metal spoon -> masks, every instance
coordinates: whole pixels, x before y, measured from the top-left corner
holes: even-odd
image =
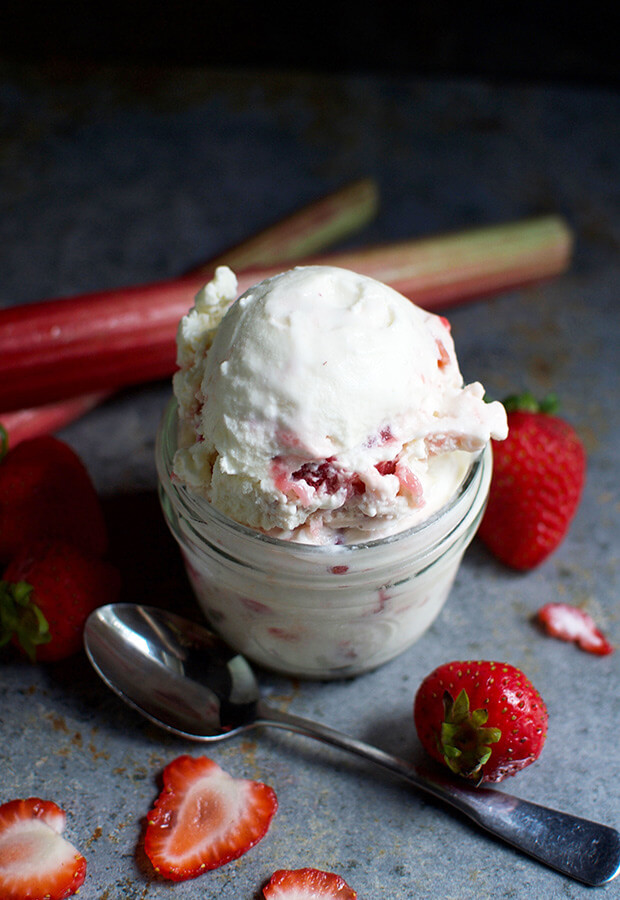
[[[296,732],[349,751],[379,765],[460,811],[488,832],[561,873],[591,886],[601,885],[613,879],[620,870],[620,833],[615,829],[526,801],[493,789],[479,788],[436,775],[430,776],[405,761],[326,726],[269,707],[261,698],[257,680],[248,662],[208,630],[192,622],[157,608],[131,604],[112,604],[96,610],[87,621],[84,634],[85,649],[92,664],[105,683],[132,707],[162,728],[193,741],[214,741],[229,738],[255,726],[274,726]]]

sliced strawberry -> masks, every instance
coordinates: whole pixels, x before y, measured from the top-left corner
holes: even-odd
[[[537,620],[549,635],[562,640],[575,643],[583,650],[598,655],[608,655],[614,651],[614,647],[599,629],[590,615],[580,608],[565,603],[557,602],[544,605],[537,613]]]
[[[263,838],[277,809],[277,799],[274,790],[263,783],[232,777],[207,757],[194,758],[183,754],[171,762],[165,769],[163,775],[164,787],[147,819],[148,823],[145,838],[145,852],[158,873],[169,880],[180,881],[196,877],[204,872],[221,866],[241,856]]]
[[[33,798],[11,800],[0,807],[0,897],[4,900],[63,900],[76,893],[84,881],[86,873],[86,860],[62,835],[66,822],[66,814],[54,802]]]
[[[312,868],[303,868],[296,870],[278,870],[272,876],[269,882],[263,889],[264,900],[322,900],[356,900],[357,894],[339,875]]]

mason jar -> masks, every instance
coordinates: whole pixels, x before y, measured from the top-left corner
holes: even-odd
[[[156,451],[160,499],[165,519],[181,550],[189,580],[201,608],[213,629],[233,648],[264,668],[290,676],[323,680],[351,677],[373,669],[401,654],[424,634],[441,610],[447,598],[464,553],[478,527],[488,496],[492,465],[490,444],[475,459],[451,501],[422,524],[388,537],[350,545],[309,545],[270,537],[235,522],[189,490],[173,476],[172,467],[177,444],[177,405],[172,400],[165,410],[157,436]]]

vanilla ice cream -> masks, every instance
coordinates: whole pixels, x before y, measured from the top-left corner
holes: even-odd
[[[179,409],[179,446],[174,458],[174,476],[190,490],[236,522],[269,535],[308,544],[356,544],[400,532],[429,518],[452,498],[479,453],[492,438],[503,439],[507,434],[506,414],[500,402],[486,403],[480,383],[464,385],[447,321],[420,308],[388,286],[348,270],[327,266],[306,266],[293,269],[259,283],[236,299],[236,277],[227,267],[218,268],[214,280],[198,294],[194,308],[181,321],[178,333],[178,369],[173,382]]]

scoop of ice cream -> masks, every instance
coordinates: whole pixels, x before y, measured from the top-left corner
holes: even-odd
[[[183,319],[178,332],[178,370],[173,385],[179,404],[180,440],[174,466],[176,477],[237,522],[280,536],[313,543],[367,540],[405,529],[431,515],[450,499],[467,473],[473,456],[493,437],[501,440],[507,432],[505,411],[500,403],[485,403],[481,384],[464,385],[447,321],[418,307],[390,287],[351,271],[328,266],[298,267],[257,284],[233,302],[235,280],[229,269],[218,269],[215,280],[199,294],[195,308]]]

